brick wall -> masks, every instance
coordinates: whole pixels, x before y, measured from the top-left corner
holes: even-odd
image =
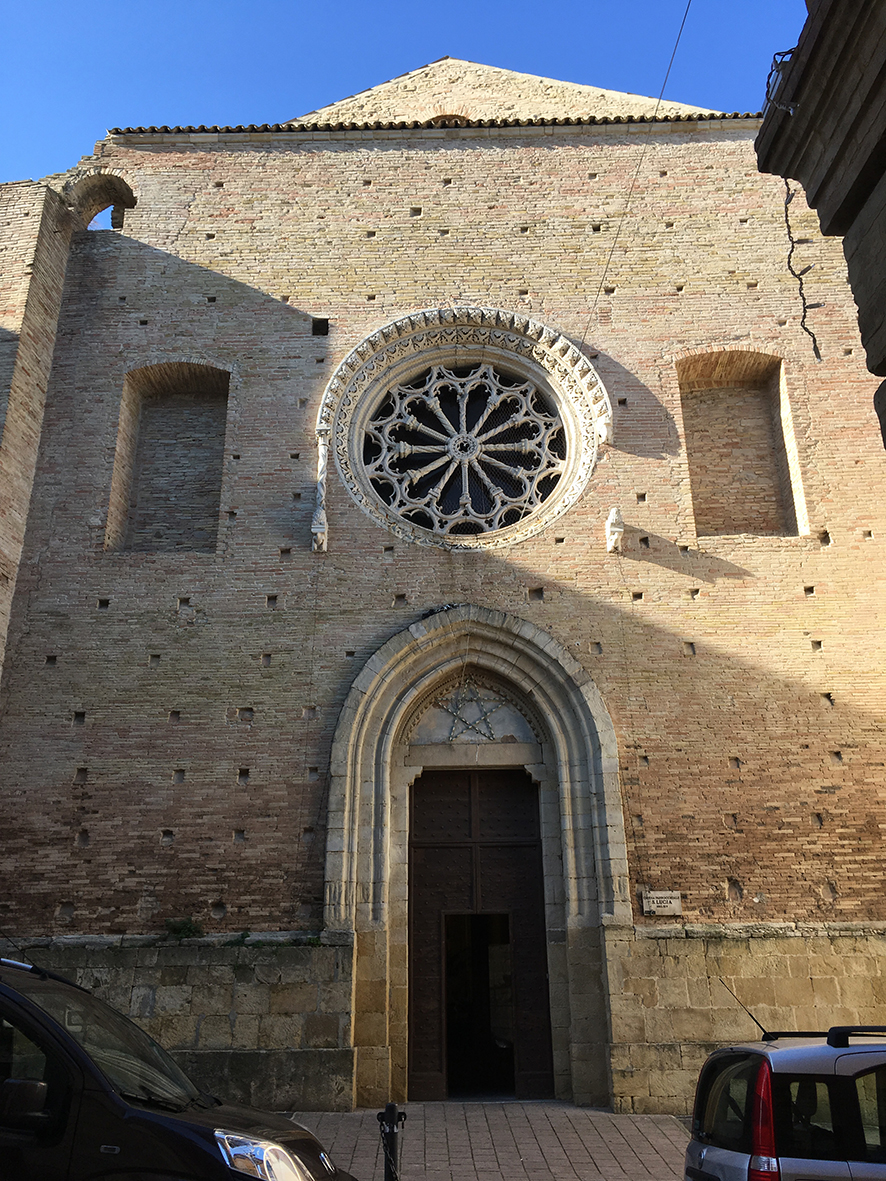
[[[431,119],[442,116],[460,116],[472,119],[512,119],[561,118],[567,112],[572,117],[594,116],[598,118],[649,115],[657,109],[659,115],[688,114],[704,109],[684,104],[665,101],[657,104],[655,99],[499,69],[482,64],[447,57],[347,98],[343,99],[302,117],[319,123],[376,122]]]
[[[699,536],[722,534],[780,534],[788,532],[787,523],[793,516],[789,487],[784,489],[779,455],[783,456],[784,447],[771,391],[745,388],[724,388],[683,394],[682,409],[696,529]]]
[[[29,510],[31,490],[40,438],[46,389],[54,349],[56,329],[71,236],[76,224],[57,194],[32,181],[0,185],[0,223],[3,239],[0,271],[0,501],[0,660],[5,644],[13,593]]]
[[[441,602],[476,601],[530,618],[578,655],[618,722],[635,881],[684,891],[687,912],[710,918],[883,911],[882,893],[863,867],[878,854],[878,806],[867,785],[881,760],[878,604],[870,572],[881,568],[882,508],[870,489],[880,464],[851,304],[837,244],[811,237],[823,364],[798,329],[795,285],[785,270],[779,182],[755,175],[747,133],[674,132],[653,142],[627,236],[588,334],[615,406],[615,437],[580,503],[562,522],[508,554],[459,555],[391,542],[330,479],[331,552],[310,554],[314,418],[329,374],[361,336],[398,313],[472,292],[485,303],[524,307],[580,341],[625,184],[641,148],[631,134],[566,132],[555,158],[540,135],[382,137],[381,156],[349,137],[297,139],[297,151],[268,155],[273,144],[105,146],[116,165],[138,171],[141,200],[127,215],[128,236],[106,231],[80,235],[72,257],[7,681],[10,704],[2,727],[9,799],[41,798],[41,808],[15,812],[6,847],[20,862],[36,838],[46,861],[8,913],[20,930],[63,923],[70,903],[75,929],[128,930],[184,913],[206,916],[219,899],[228,907],[219,929],[319,927],[326,761],[339,706],[359,665],[389,636]],[[185,354],[232,372],[216,554],[103,553],[123,385],[130,370]],[[811,529],[807,536],[696,537],[676,356],[734,339],[784,361]],[[629,523],[622,557],[606,554],[602,526],[613,503]],[[744,883],[739,909],[727,894],[727,878]],[[329,336],[311,335],[315,315],[330,317]],[[668,289],[670,274],[686,279],[682,294]],[[769,873],[768,850],[787,871]]]
[[[132,463],[132,478],[125,546],[128,550],[159,551],[174,549],[214,552],[218,530],[227,402],[223,395],[174,392],[142,400],[137,443]],[[131,441],[128,437],[117,443],[125,448]]]

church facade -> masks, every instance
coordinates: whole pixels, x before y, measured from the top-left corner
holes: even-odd
[[[5,649],[0,720],[4,952],[69,972],[143,1022],[206,1084],[267,1106],[328,1108],[482,1094],[552,1097],[628,1111],[686,1111],[699,1063],[712,1045],[755,1033],[729,989],[770,1029],[880,1022],[884,998],[884,720],[882,452],[840,244],[822,237],[801,193],[755,168],[756,116],[728,115],[445,59],[297,120],[260,127],[115,129],[67,174],[0,186],[4,238],[0,570]],[[112,229],[86,229],[109,206]]]

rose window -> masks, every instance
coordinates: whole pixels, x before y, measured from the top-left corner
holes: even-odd
[[[567,453],[564,425],[552,399],[531,381],[488,363],[460,366],[433,365],[407,381],[391,387],[363,426],[363,472],[376,496],[391,513],[442,538],[491,532],[516,524],[537,510],[553,493],[566,469]]]
[[[409,543],[458,551],[506,548],[535,536],[579,502],[593,473],[599,446],[612,441],[612,413],[608,396],[589,358],[564,335],[517,312],[468,305],[422,310],[389,322],[358,343],[339,365],[326,387],[317,420],[317,502],[311,526],[314,550],[326,552],[330,534],[327,494],[328,459],[332,459],[348,494],[374,523]]]

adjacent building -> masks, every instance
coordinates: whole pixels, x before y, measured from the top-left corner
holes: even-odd
[[[886,317],[884,251],[886,244],[886,12],[878,0],[807,0],[809,15],[796,49],[779,55],[770,80],[769,100],[756,145],[760,169],[803,184],[809,204],[818,212],[823,234],[842,236],[850,283],[857,303],[860,330],[870,373],[886,377]],[[886,382],[877,394],[877,410],[886,443]]]

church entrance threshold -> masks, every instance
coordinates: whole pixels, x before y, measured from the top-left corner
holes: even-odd
[[[409,1098],[415,1100],[494,1097],[545,1098],[553,1095],[553,1083],[541,851],[537,789],[524,771],[428,771],[412,787],[410,854],[410,901]]]

